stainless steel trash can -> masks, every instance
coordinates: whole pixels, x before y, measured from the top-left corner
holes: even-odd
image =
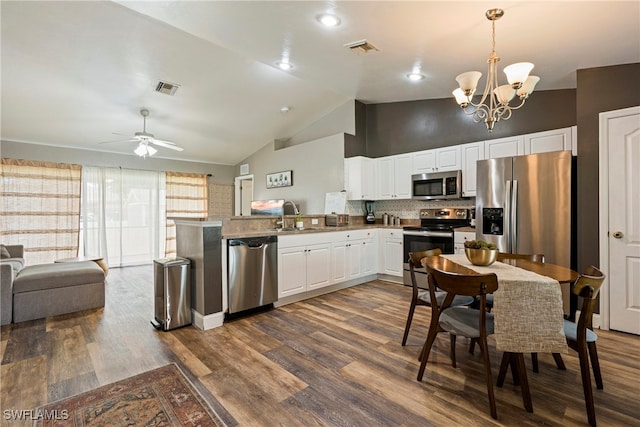
[[[191,297],[190,274],[190,260],[178,257],[176,258],[166,258],[154,260],[155,318],[151,323],[156,328],[166,331],[191,324]]]

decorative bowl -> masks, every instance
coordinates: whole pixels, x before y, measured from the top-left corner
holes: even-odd
[[[493,264],[496,260],[499,251],[496,249],[477,249],[465,248],[465,254],[467,258],[473,265],[482,266],[487,266]]]

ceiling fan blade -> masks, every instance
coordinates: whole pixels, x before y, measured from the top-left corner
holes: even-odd
[[[183,148],[182,148],[178,146],[174,143],[170,141],[158,140],[159,139],[154,139],[150,141],[152,144],[166,148],[172,149],[178,151],[183,151]]]
[[[114,140],[99,142],[98,144],[116,143],[119,142],[133,142],[137,140],[133,139],[120,139],[118,140]]]

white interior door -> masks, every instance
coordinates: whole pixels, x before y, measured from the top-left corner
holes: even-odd
[[[253,175],[246,175],[235,178],[235,204],[234,215],[239,216],[251,216],[251,203],[253,199]]]
[[[609,329],[636,334],[640,334],[640,106],[601,114],[601,155],[606,150],[608,172],[600,170],[608,176],[607,191],[608,201],[607,211],[608,223],[602,231],[604,242],[601,238],[601,246],[608,246],[608,258],[603,260],[608,263],[608,297]]]

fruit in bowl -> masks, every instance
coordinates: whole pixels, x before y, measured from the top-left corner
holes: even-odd
[[[465,250],[465,254],[467,258],[473,265],[486,266],[493,264],[496,260],[498,252],[496,245],[482,240],[472,240],[464,242]]]

